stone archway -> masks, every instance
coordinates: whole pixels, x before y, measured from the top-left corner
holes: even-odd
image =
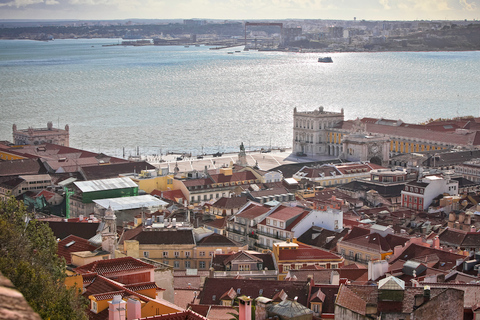
[[[372,157],[369,161],[371,162],[369,163],[380,165],[382,165],[382,160],[377,156]]]

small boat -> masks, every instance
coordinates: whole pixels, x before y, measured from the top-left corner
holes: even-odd
[[[228,52],[228,54],[234,54],[234,52]]]
[[[331,57],[320,57],[319,59],[318,57],[318,62],[327,63],[332,63],[333,61]]]

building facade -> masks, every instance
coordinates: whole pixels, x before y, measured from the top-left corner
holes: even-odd
[[[401,193],[401,206],[416,210],[427,210],[434,198],[442,194],[447,193],[450,195],[458,195],[458,181],[444,177],[433,175],[424,177],[419,181],[414,181],[407,183]]]
[[[37,128],[29,127],[28,129],[24,129],[18,130],[14,123],[12,127],[14,144],[19,145],[37,145],[46,143],[50,143],[57,144],[63,146],[69,146],[69,126],[66,124],[65,129],[53,128],[53,122],[47,122],[47,128]]]
[[[391,120],[380,118],[366,118],[354,120],[344,120],[344,109],[339,112],[327,112],[322,106],[318,110],[301,112],[294,108],[293,139],[293,147],[292,151],[298,155],[325,155],[346,158],[352,147],[345,147],[344,140],[350,144],[353,136],[347,137],[345,136],[360,132],[368,133],[368,136],[376,136],[381,140],[371,144],[359,156],[372,157],[383,155],[387,152],[393,154],[443,150],[451,148],[460,148],[469,150],[480,144],[480,131],[477,131],[475,126],[461,119],[454,123],[447,121],[424,125],[409,124],[399,120]],[[360,149],[357,142],[357,149]]]

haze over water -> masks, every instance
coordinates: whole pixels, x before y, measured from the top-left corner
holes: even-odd
[[[480,52],[429,52],[353,53],[329,53],[335,63],[330,64],[318,63],[316,59],[324,54],[244,51],[227,54],[243,48],[211,50],[207,47],[167,47],[155,46],[133,47],[116,46],[102,47],[103,44],[118,44],[118,39],[91,39],[87,40],[57,40],[50,42],[26,41],[0,41],[0,140],[12,140],[12,124],[16,123],[18,128],[45,127],[48,120],[56,126],[70,125],[70,146],[120,156],[125,146],[127,155],[132,154],[137,145],[142,153],[156,153],[170,151],[190,151],[196,154],[201,152],[203,146],[205,152],[236,151],[241,141],[249,149],[273,146],[290,147],[292,142],[292,128],[293,108],[303,111],[312,110],[322,106],[329,111],[339,111],[344,107],[346,120],[361,117],[380,117],[416,123],[433,118],[473,115],[479,117],[480,107]]]

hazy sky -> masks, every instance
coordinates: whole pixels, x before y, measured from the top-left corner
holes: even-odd
[[[137,18],[160,19],[193,18],[230,19],[333,19],[351,20],[355,17],[367,20],[447,20],[480,19],[480,0],[0,0],[0,19],[130,19]]]

